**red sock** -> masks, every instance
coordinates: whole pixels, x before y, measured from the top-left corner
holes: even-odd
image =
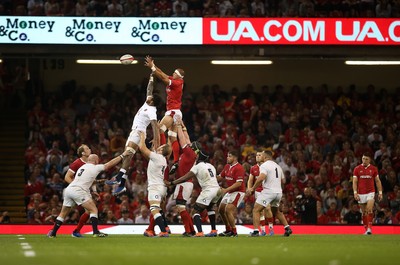
[[[226,230],[227,232],[232,231],[232,228],[228,225],[226,225]]]
[[[182,219],[183,225],[184,223],[185,232],[189,233],[194,230],[193,227],[191,229],[191,218],[189,214],[185,209],[184,211],[180,212],[180,215]]]
[[[260,220],[260,223],[261,227],[264,227],[266,223],[265,218],[264,220]]]
[[[367,215],[367,226],[368,228],[372,228],[373,216],[374,216],[373,213],[371,213]]]
[[[236,234],[237,232],[236,226],[234,229],[233,227],[231,231]]]
[[[88,212],[87,214],[86,210],[80,217],[78,224],[75,230],[78,232],[80,232],[81,228],[86,224],[90,216]]]
[[[172,146],[174,161],[174,163],[178,161],[179,160],[179,156],[180,148],[179,143],[176,139],[173,143],[172,141]]]
[[[362,216],[362,221],[365,229],[367,229],[368,225],[368,214],[367,216],[366,214]]]
[[[148,228],[146,230],[154,231],[155,223],[154,218],[152,214],[150,214],[150,222]]]
[[[194,226],[193,219],[192,218],[189,218],[191,232],[192,232],[196,231],[194,230]],[[188,216],[190,217],[190,215]]]
[[[160,145],[166,144],[166,140],[165,133],[163,132],[161,133],[160,134]]]
[[[269,225],[274,223],[274,218],[267,218],[266,221],[268,222],[268,226]]]

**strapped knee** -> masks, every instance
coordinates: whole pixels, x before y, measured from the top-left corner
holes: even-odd
[[[133,155],[136,153],[136,150],[133,148],[129,146],[127,146],[126,148],[127,152],[128,150],[130,154]]]
[[[175,137],[176,138],[177,137],[177,133],[173,131],[169,130],[168,132],[168,136]]]
[[[159,205],[155,204],[154,205],[150,205],[150,211],[155,211],[156,210],[160,211],[161,209]]]

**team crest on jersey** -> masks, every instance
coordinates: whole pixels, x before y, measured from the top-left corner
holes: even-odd
[[[267,203],[266,200],[263,200],[263,204],[265,205]]]

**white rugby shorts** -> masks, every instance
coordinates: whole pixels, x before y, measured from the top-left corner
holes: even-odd
[[[86,191],[81,188],[77,187],[68,187],[64,190],[63,194],[64,198],[63,205],[69,207],[71,207],[75,205],[75,204],[80,205],[92,199],[90,192]]]
[[[263,207],[267,207],[270,203],[271,207],[279,207],[282,196],[282,193],[266,193],[260,192],[260,193],[256,200],[256,203],[262,205]]]

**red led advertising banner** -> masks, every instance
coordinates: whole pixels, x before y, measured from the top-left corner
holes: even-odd
[[[203,18],[203,45],[222,45],[226,44],[233,45],[333,45],[400,45],[400,19],[337,19],[305,18],[253,18],[249,19],[237,18]]]

